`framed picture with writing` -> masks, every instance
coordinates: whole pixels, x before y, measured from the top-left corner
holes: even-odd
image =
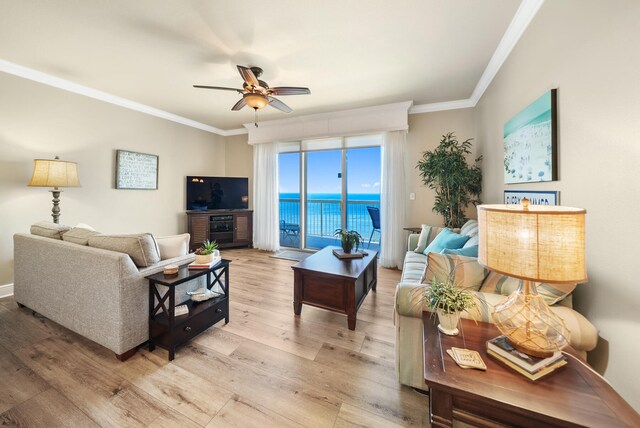
[[[141,153],[123,150],[117,150],[116,157],[116,181],[115,185],[116,189],[127,189],[154,190],[158,190],[158,168],[159,158],[157,155]]]
[[[520,200],[525,197],[530,200],[531,205],[559,205],[559,191],[541,191],[509,190],[504,190],[504,204],[520,204]]]

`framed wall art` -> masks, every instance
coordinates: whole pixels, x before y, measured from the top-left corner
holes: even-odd
[[[117,150],[116,157],[116,189],[158,190],[158,167],[159,157],[155,155],[122,150]]]
[[[525,197],[530,200],[531,205],[559,205],[559,191],[536,191],[514,190],[504,190],[504,204],[519,204],[521,199]]]
[[[557,181],[557,89],[551,89],[504,124],[504,184]]]

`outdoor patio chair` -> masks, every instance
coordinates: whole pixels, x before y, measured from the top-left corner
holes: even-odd
[[[367,206],[367,210],[370,216],[372,223],[373,229],[370,236],[367,248],[371,247],[370,246],[371,242],[374,232],[378,232],[380,235],[380,241],[381,241],[380,218],[380,212],[378,207]]]
[[[283,240],[289,239],[289,240],[293,241],[293,239],[299,237],[300,230],[300,226],[298,224],[288,223],[281,219],[280,224],[280,232]]]

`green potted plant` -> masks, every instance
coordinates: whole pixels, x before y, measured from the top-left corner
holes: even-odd
[[[482,179],[481,170],[479,166],[482,156],[476,158],[473,164],[467,164],[467,158],[471,153],[471,138],[460,143],[453,133],[448,133],[442,137],[438,147],[432,151],[424,151],[421,159],[415,167],[420,170],[420,174],[423,184],[436,191],[436,196],[433,211],[443,216],[446,228],[460,228],[466,221],[465,210],[469,204],[476,205],[480,203],[479,196],[482,189]]]
[[[219,257],[218,245],[217,245],[216,241],[210,241],[208,240],[203,243],[201,247],[195,250],[195,263],[200,264],[206,264],[210,263],[217,257]]]
[[[438,314],[439,322],[438,328],[443,333],[449,335],[457,335],[458,331],[457,326],[461,312],[476,308],[476,298],[474,293],[469,289],[456,286],[450,276],[446,281],[442,282],[434,278],[430,285],[426,286],[422,293],[423,298],[426,305],[431,311]]]
[[[356,252],[358,251],[360,244],[363,240],[363,238],[357,231],[353,230],[345,231],[342,229],[336,229],[334,236],[340,237],[342,249],[346,253],[350,253],[355,245]]]

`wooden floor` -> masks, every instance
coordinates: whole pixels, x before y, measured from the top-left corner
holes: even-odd
[[[394,291],[400,276],[399,271],[379,268],[377,293],[370,292],[358,313],[356,331],[348,331],[345,316],[304,305],[301,317],[294,316],[292,305],[293,273],[290,267],[294,262],[271,258],[269,254],[255,250],[224,250],[224,257],[231,259],[231,321],[228,325],[218,324],[178,351],[174,362],[168,363],[166,351],[159,349],[152,353],[142,350],[124,364],[116,360],[113,353],[26,309],[19,309],[12,298],[0,299],[0,424],[22,426],[54,426],[253,427],[372,427],[427,426],[427,397],[397,383],[394,370],[394,328],[392,319]]]

